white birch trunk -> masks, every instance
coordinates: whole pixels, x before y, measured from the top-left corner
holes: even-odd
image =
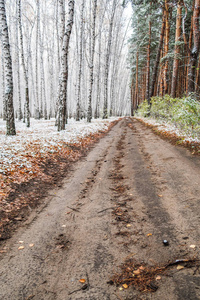
[[[30,116],[29,99],[29,92],[28,81],[28,77],[27,70],[25,65],[24,50],[24,46],[22,28],[22,22],[21,5],[21,0],[18,0],[18,22],[19,26],[20,42],[20,47],[22,64],[23,68],[25,83],[25,112],[27,122],[26,125],[28,127],[30,127]]]
[[[67,89],[68,73],[68,57],[69,43],[73,24],[74,8],[74,0],[68,0],[68,19],[63,40],[62,52],[61,59],[60,83],[59,105],[58,114],[58,131],[66,129],[65,128],[65,119],[64,102],[66,103],[66,93]]]
[[[0,0],[0,23],[2,31],[2,41],[4,57],[5,75],[5,92],[6,110],[7,114],[6,115],[6,134],[9,135],[14,135],[16,134],[15,125],[14,115],[13,98],[13,80],[12,65],[12,61],[10,47],[8,31],[8,30],[5,7],[5,2],[4,0]]]
[[[79,57],[79,68],[78,75],[77,92],[77,100],[76,105],[77,103],[76,110],[76,121],[80,121],[81,113],[81,106],[80,102],[81,92],[81,86],[82,72],[83,54],[83,18],[85,3],[85,2],[86,1],[82,0],[81,8],[80,25],[80,39],[79,52],[80,50]],[[78,34],[77,37],[78,39]]]
[[[39,33],[39,17],[38,19],[39,11],[38,13],[39,5],[39,0],[37,0],[37,17],[36,34],[36,43],[35,48],[36,46],[35,61],[35,85],[36,95],[35,112],[35,119],[40,119],[40,115],[39,102],[39,96],[38,79],[38,49]]]
[[[95,34],[96,18],[97,0],[93,0],[93,15],[92,28],[91,32],[92,32],[91,44],[91,48],[90,55],[91,55],[89,64],[90,72],[90,79],[89,88],[88,105],[87,118],[87,122],[91,122],[92,118],[92,99],[93,83],[93,79],[94,61],[95,43]]]
[[[117,0],[113,0],[113,2],[111,18],[109,26],[109,31],[107,48],[106,55],[105,67],[104,82],[104,102],[103,115],[103,119],[108,118],[108,81],[109,73],[110,59],[110,55],[112,39],[112,34],[114,17],[116,8],[116,4]]]

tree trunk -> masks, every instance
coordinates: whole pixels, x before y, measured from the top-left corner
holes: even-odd
[[[72,29],[73,24],[74,8],[74,0],[68,0],[68,19],[63,40],[62,52],[61,59],[60,83],[59,105],[58,114],[58,131],[66,129],[65,128],[65,115],[63,103],[66,102],[67,80],[68,82],[68,54],[70,37]]]
[[[156,83],[158,67],[160,62],[160,56],[163,44],[164,33],[165,29],[165,17],[163,17],[162,25],[161,30],[159,45],[157,52],[156,58],[153,71],[152,77],[152,81],[151,86],[150,93],[148,101],[149,104],[151,104],[151,102],[150,98],[153,97],[154,93],[154,88]]]
[[[97,89],[96,104],[95,112],[94,116],[95,118],[99,118],[100,116],[99,108],[100,102],[101,86],[100,82],[101,68],[101,48],[102,44],[101,43],[102,31],[102,27],[106,10],[106,6],[105,4],[105,8],[101,16],[101,18],[99,24],[98,42],[98,64],[97,81],[97,86],[96,91]]]
[[[93,85],[93,81],[94,73],[93,75],[94,65],[94,61],[95,43],[95,35],[96,19],[97,1],[98,0],[93,0],[93,15],[92,28],[92,32],[91,49],[90,66],[90,83],[89,88],[88,105],[87,118],[87,122],[91,122],[92,118],[92,95]]]
[[[40,119],[39,99],[39,95],[38,80],[38,53],[39,35],[39,11],[38,13],[39,5],[39,0],[37,0],[37,17],[36,34],[36,41],[35,48],[36,46],[35,61],[35,85],[36,95],[35,112],[35,119]]]
[[[6,121],[7,109],[6,103],[5,92],[5,72],[4,57],[3,48],[2,33],[1,34],[1,61],[2,75],[1,73],[2,77],[2,95],[3,111],[3,121]]]
[[[103,119],[108,118],[108,83],[109,69],[110,55],[112,39],[112,34],[113,24],[115,13],[117,2],[116,0],[113,0],[113,2],[111,18],[109,26],[109,31],[107,48],[106,55],[105,67],[104,82],[104,102],[103,115]]]
[[[199,39],[200,35],[199,28],[199,24],[200,6],[200,0],[195,0],[194,10],[193,15],[193,47],[191,52],[190,53],[189,69],[188,78],[188,93],[196,92],[195,91],[195,78],[196,68],[199,51]]]
[[[0,0],[0,21],[2,32],[2,40],[4,57],[5,67],[5,96],[7,112],[6,119],[6,134],[9,135],[14,135],[16,134],[15,125],[14,115],[13,98],[13,80],[12,65],[12,61],[10,47],[8,29],[6,15],[5,6],[5,2],[4,0]]]
[[[18,0],[18,21],[19,27],[20,41],[21,57],[23,69],[25,82],[25,100],[26,114],[27,124],[26,122],[27,127],[30,127],[30,117],[29,100],[29,95],[28,80],[28,76],[25,64],[24,53],[23,35],[22,32],[22,23],[21,6],[21,0]]]
[[[147,59],[146,74],[146,99],[149,99],[149,95],[150,91],[149,92],[150,80],[150,59],[151,43],[151,21],[149,21],[149,41],[147,51]]]
[[[179,61],[180,46],[178,44],[181,38],[181,31],[182,13],[182,6],[181,2],[179,2],[177,8],[176,26],[175,42],[174,59],[173,67],[172,84],[171,93],[171,97],[174,98],[176,97],[176,91],[178,75]]]
[[[81,84],[82,72],[83,54],[83,25],[84,19],[83,17],[85,4],[85,0],[82,0],[81,9],[81,13],[80,20],[81,18],[80,25],[80,43],[79,48],[80,53],[79,54],[79,66],[78,77],[77,90],[77,94],[76,111],[76,121],[80,121],[81,113],[80,97],[81,95]]]
[[[169,33],[170,29],[169,20],[169,5],[168,0],[165,0],[165,31],[164,48],[164,57],[168,55],[169,49]],[[164,68],[163,76],[164,84],[164,94],[167,94],[168,90],[168,73],[169,63],[168,58],[165,59]]]
[[[134,96],[135,100],[135,107],[136,111],[138,109],[139,99],[139,91],[138,76],[138,71],[139,55],[139,50],[137,50],[136,59],[136,76],[135,91],[135,98]]]

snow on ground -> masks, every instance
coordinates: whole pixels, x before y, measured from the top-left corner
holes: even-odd
[[[140,117],[136,117],[136,119],[139,119],[146,123],[146,124],[151,125],[157,128],[159,131],[172,133],[181,138],[183,142],[187,141],[191,143],[193,142],[198,143],[200,143],[200,138],[194,137],[190,134],[182,131],[173,124],[166,122],[149,118]]]
[[[98,132],[99,130],[103,131],[108,129],[109,124],[118,118],[110,118],[106,120],[98,119],[88,123],[84,119],[77,123],[74,119],[70,119],[67,125],[65,131],[58,132],[55,126],[55,119],[47,120],[37,120],[31,119],[31,127],[28,129],[24,123],[16,121],[16,126],[17,136],[5,136],[5,122],[0,118],[0,174],[5,174],[13,171],[17,168],[26,170],[32,172],[32,164],[29,158],[39,155],[44,156],[49,153],[56,151],[65,143],[77,143],[79,139]]]

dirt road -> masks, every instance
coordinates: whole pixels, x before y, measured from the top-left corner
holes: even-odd
[[[154,135],[151,131],[135,120],[126,118],[121,121],[103,138],[95,146],[86,157],[74,165],[63,181],[62,187],[50,191],[46,201],[46,208],[32,214],[27,222],[15,234],[7,243],[7,253],[2,255],[0,263],[0,299],[8,300],[43,299],[73,300],[158,299],[174,300],[179,299],[200,299],[200,278],[198,262],[190,264],[175,264],[152,280],[148,287],[153,292],[143,292],[140,285],[133,287],[111,284],[115,280],[111,277],[120,271],[119,266],[125,263],[125,259],[133,260],[136,264],[151,267],[166,266],[169,262],[173,262],[177,259],[193,259],[199,257],[200,237],[200,158],[192,156],[188,150],[174,146]],[[163,243],[164,238],[170,243],[167,247]],[[83,283],[78,281],[85,278]],[[185,268],[177,269],[181,265]]]

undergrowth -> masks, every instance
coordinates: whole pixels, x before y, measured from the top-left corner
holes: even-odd
[[[149,117],[159,121],[163,121],[176,126],[181,132],[185,134],[190,135],[194,138],[200,138],[200,102],[196,100],[193,94],[187,97],[179,98],[171,98],[168,94],[163,97],[152,97],[151,99],[152,103],[151,108],[148,104],[146,100],[140,105],[137,112],[137,116],[142,117]]]

